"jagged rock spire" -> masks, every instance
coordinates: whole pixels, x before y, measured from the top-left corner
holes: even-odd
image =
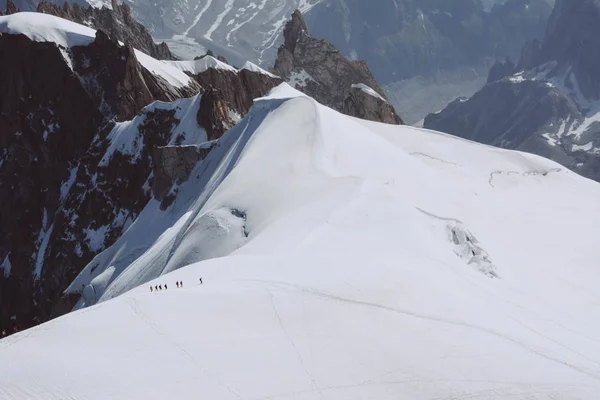
[[[347,59],[329,42],[312,37],[308,31],[307,26],[300,11],[296,10],[284,29],[284,44],[279,48],[273,71],[297,89],[307,94],[321,103],[346,114],[361,118],[390,123],[402,123],[401,119],[396,113],[393,107],[385,98],[385,94],[373,76],[366,62],[362,61],[351,61]],[[366,90],[353,90],[353,85],[362,85]]]
[[[304,18],[299,10],[296,9],[292,15],[291,19],[286,25],[284,29],[284,35],[285,41],[284,46],[292,53],[295,51],[296,45],[299,38],[308,31]]]
[[[7,0],[6,5],[6,9],[5,14],[8,15],[20,12],[20,11],[17,7],[12,0]]]

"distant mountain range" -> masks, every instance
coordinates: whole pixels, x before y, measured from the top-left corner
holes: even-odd
[[[437,111],[459,96],[470,96],[484,85],[489,69],[496,59],[517,59],[524,42],[537,38],[541,40],[551,9],[548,0],[462,0],[458,1],[434,0],[383,0],[375,1],[353,0],[265,0],[259,3],[248,0],[125,0],[135,18],[144,24],[157,39],[166,40],[175,54],[187,60],[199,55],[207,48],[222,55],[235,65],[241,65],[249,59],[267,69],[273,65],[278,47],[282,44],[284,24],[296,7],[304,13],[308,27],[315,37],[328,40],[350,59],[361,59],[368,62],[375,77],[384,88],[389,98],[409,124],[416,122],[431,112]],[[23,10],[32,9],[35,0],[21,0],[16,4]],[[88,0],[92,5],[111,7],[110,0]]]
[[[465,98],[455,101],[439,113],[429,115],[425,120],[425,127],[451,133],[466,138],[501,147],[531,152],[551,158],[572,169],[593,179],[600,180],[600,54],[600,4],[595,0],[558,0],[548,24],[546,36],[543,41],[532,41],[524,47],[520,60],[516,65],[509,63],[499,63],[493,68],[488,84],[470,99]]]

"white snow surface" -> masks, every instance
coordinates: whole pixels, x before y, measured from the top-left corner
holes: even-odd
[[[32,12],[21,12],[15,14],[0,17],[0,34],[23,34],[34,41],[43,42],[53,42],[64,48],[69,48],[75,46],[86,46],[95,40],[96,30],[52,15]],[[153,73],[163,78],[177,89],[190,84],[190,77],[165,61],[155,59],[135,49],[136,56],[141,65]]]
[[[272,78],[277,78],[279,77],[261,68],[255,64],[247,61],[239,70],[211,56],[206,56],[199,60],[177,61],[164,61],[169,65],[174,67],[184,72],[187,72],[195,75],[206,71],[210,69],[222,70],[237,73],[242,70],[246,70],[268,76]]]
[[[0,17],[0,34],[23,34],[33,41],[44,42],[53,42],[60,46],[67,48],[75,46],[85,46],[92,42],[95,38],[96,31],[88,27],[61,18],[46,14],[31,12],[22,12]]]
[[[296,400],[565,399],[600,399],[600,277],[596,242],[600,232],[600,186],[542,157],[494,148],[423,129],[380,124],[346,117],[283,85],[256,103],[246,118],[228,132],[180,188],[175,202],[163,212],[153,199],[118,242],[95,259],[72,286],[88,282],[79,306],[101,302],[0,341],[0,399],[292,399]],[[149,286],[168,284],[168,290],[150,293]]]
[[[233,67],[211,56],[206,56],[198,60],[182,61],[164,61],[169,65],[181,71],[191,73],[195,75],[204,72],[209,69],[223,70],[232,72],[237,73],[237,70]]]
[[[350,86],[354,89],[358,89],[371,96],[383,101],[387,103],[387,100],[378,93],[373,89],[365,84],[359,83],[361,84],[353,84]]]
[[[257,73],[261,74],[266,75],[272,78],[279,78],[278,76],[271,73],[267,71],[253,63],[249,61],[244,64],[240,70],[246,70]]]

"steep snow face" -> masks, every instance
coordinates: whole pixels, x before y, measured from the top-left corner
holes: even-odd
[[[32,40],[42,42],[53,42],[66,48],[74,46],[83,46],[87,45],[93,41],[95,36],[95,30],[85,26],[60,18],[44,14],[31,12],[23,12],[5,16],[0,16],[0,34],[4,33],[11,34],[24,34]]]
[[[31,12],[21,12],[15,14],[0,17],[0,34],[23,34],[33,41],[44,42],[52,42],[67,49],[74,46],[85,46],[94,41],[96,32],[94,29],[51,15]],[[135,49],[136,56],[141,65],[153,73],[163,78],[177,89],[190,84],[191,78],[179,69],[172,66],[169,62],[155,59]],[[66,61],[70,63],[69,56],[65,54]]]
[[[600,231],[600,186],[537,156],[485,146],[432,131],[373,123],[344,116],[304,96],[298,98],[286,84],[257,102],[247,117],[223,136],[180,189],[175,202],[163,212],[153,200],[122,237],[78,278],[90,281],[79,305],[113,299],[0,341],[0,398],[21,399],[50,398],[165,398],[268,399],[416,399],[482,397],[498,399],[592,399],[600,397],[600,322],[596,241]],[[161,284],[164,290],[151,293],[149,287]]]

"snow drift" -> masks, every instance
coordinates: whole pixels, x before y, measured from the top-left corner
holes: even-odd
[[[597,283],[600,277],[595,242],[600,232],[600,186],[543,158],[486,146],[431,131],[366,122],[339,114],[283,85],[256,103],[247,117],[225,135],[178,189],[175,201],[164,211],[154,199],[119,240],[86,268],[70,289],[88,288],[77,307],[92,306],[0,341],[0,394],[0,398],[21,399],[105,398],[326,399],[426,399],[439,398],[542,399],[593,399],[600,396],[600,331]],[[149,286],[167,283],[170,289],[151,294]]]

